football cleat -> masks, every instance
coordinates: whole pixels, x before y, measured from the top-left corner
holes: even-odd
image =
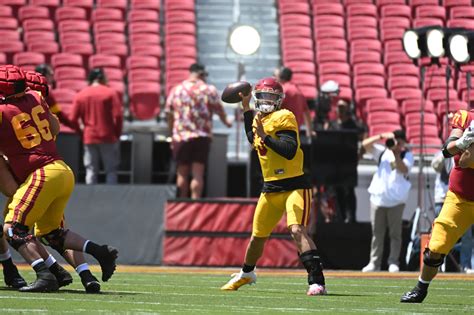
[[[51,292],[58,291],[59,287],[56,278],[52,273],[48,272],[42,272],[37,274],[37,279],[32,283],[19,289],[20,292]]]
[[[400,302],[405,303],[421,303],[426,298],[428,291],[426,290],[422,290],[417,287],[414,288],[414,289],[408,292],[407,292],[401,297]]]
[[[327,295],[327,293],[326,289],[324,285],[316,284],[311,284],[308,289],[307,294],[308,296]]]
[[[92,275],[88,277],[81,278],[81,281],[85,289],[86,293],[100,293],[101,286],[100,285],[99,281]]]
[[[27,285],[26,281],[24,279],[19,273],[15,265],[14,268],[3,269],[4,279],[5,284],[10,287],[18,289]]]
[[[231,275],[232,279],[223,286],[222,285],[221,290],[235,291],[239,289],[242,286],[247,284],[251,285],[256,283],[256,273],[253,271],[246,273],[245,274],[242,270],[238,273],[235,273]]]
[[[110,279],[114,272],[116,268],[116,260],[118,256],[118,250],[113,247],[105,245],[100,246],[103,248],[104,252],[100,257],[96,257],[101,267],[102,273],[102,281],[106,282]]]
[[[66,286],[72,283],[73,281],[73,279],[70,273],[64,269],[61,265],[58,264],[58,270],[54,272],[52,272],[56,278],[59,288]]]

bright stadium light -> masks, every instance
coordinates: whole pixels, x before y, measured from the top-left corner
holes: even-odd
[[[474,33],[470,32],[465,32],[463,33],[456,34],[450,37],[449,42],[449,46],[451,57],[456,63],[468,63],[471,59],[471,55],[474,55],[473,45],[474,43]]]
[[[433,58],[440,58],[445,56],[445,52],[444,39],[445,34],[444,31],[440,28],[436,28],[428,31],[426,36],[427,46],[428,55]]]
[[[260,46],[261,42],[260,34],[254,27],[247,25],[240,25],[233,29],[230,35],[229,42],[230,46],[235,53],[239,55],[251,55],[257,52]]]
[[[421,51],[418,45],[420,39],[418,33],[414,30],[408,30],[404,33],[403,38],[403,46],[405,51],[409,58],[414,59],[421,57]]]

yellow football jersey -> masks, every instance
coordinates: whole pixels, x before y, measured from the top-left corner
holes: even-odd
[[[279,131],[288,130],[295,131],[297,135],[297,152],[293,159],[289,160],[278,154],[266,146],[261,138],[255,133],[256,124],[255,117],[253,123],[254,136],[253,147],[257,150],[262,170],[263,177],[265,182],[279,180],[296,177],[303,175],[303,152],[300,146],[300,142],[298,130],[299,130],[295,116],[290,110],[282,109],[266,115],[262,119],[262,123],[265,133],[275,139],[279,137],[275,134]]]

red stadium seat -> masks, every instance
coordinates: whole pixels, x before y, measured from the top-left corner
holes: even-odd
[[[12,16],[13,16],[13,11],[11,7],[3,5],[0,5],[0,17],[4,18],[4,17],[8,18]]]
[[[90,69],[95,68],[100,68],[104,67],[113,68],[121,68],[121,62],[120,57],[113,55],[99,54],[95,54],[97,55],[91,55],[89,58],[89,63],[88,61],[89,67]]]
[[[446,10],[445,8],[441,6],[423,5],[421,6],[416,7],[415,12],[415,16],[418,18],[426,17],[429,18],[436,18],[444,20],[446,19]]]
[[[188,70],[192,64],[196,62],[196,58],[181,57],[177,57],[179,58],[167,58],[166,61],[166,69],[169,70],[183,69]]]
[[[125,85],[123,81],[124,80],[110,80],[110,78],[107,85],[116,91],[118,91],[117,92],[121,98],[122,98],[125,92]],[[117,69],[112,69],[115,70],[119,70]],[[108,76],[107,72],[106,75],[107,76]],[[105,69],[106,71],[108,70],[106,69]]]
[[[375,5],[371,4],[365,4],[361,3],[363,4],[353,4],[346,7],[348,17],[360,15],[365,16],[371,16],[376,18],[377,16],[377,8]]]
[[[437,105],[439,101],[445,101],[446,99],[446,89],[444,88],[435,88],[428,90],[426,94],[427,99],[428,99],[432,101]],[[448,92],[448,96],[450,100],[458,100],[458,96],[457,91],[453,89],[449,89]]]
[[[470,0],[442,0],[442,5],[447,9],[455,7],[468,7],[472,6],[472,1]]]
[[[60,104],[63,103],[73,103],[76,93],[76,91],[69,89],[55,89],[51,91],[53,92],[55,98]]]
[[[18,16],[20,21],[23,21],[29,19],[48,19],[50,18],[49,13],[50,15],[49,9],[45,7],[31,5],[27,5],[19,8]]]
[[[413,63],[411,59],[407,56],[405,52],[397,51],[390,52],[390,51],[385,53],[384,58],[384,64],[387,68],[388,67],[393,64],[399,64],[403,63],[407,64],[411,64]]]
[[[111,32],[103,32],[105,33],[100,33],[95,35],[95,40],[96,46],[98,46],[106,44],[113,43],[121,45],[126,45],[126,39],[125,34],[121,33]]]
[[[9,29],[12,30],[18,30],[18,20],[14,18],[8,18],[4,17],[6,18],[2,18],[2,23],[0,23],[0,29],[5,30]]]
[[[365,107],[365,103],[370,99],[375,98],[387,98],[387,91],[383,88],[373,88],[369,87],[371,88],[361,88],[356,90],[355,95],[355,99],[358,107],[361,108]]]
[[[325,38],[318,40],[316,43],[316,51],[329,50],[342,50],[346,51],[348,46],[346,41],[345,39],[337,38],[334,39],[330,38]],[[311,49],[313,48],[308,48]]]
[[[400,114],[396,112],[385,112],[377,111],[375,112],[371,112],[367,114],[367,123],[370,127],[371,126],[382,124],[399,124],[400,122]]]
[[[54,69],[54,76],[56,81],[59,81],[72,79],[85,80],[86,78],[86,73],[85,69],[81,67],[76,67],[66,66],[64,67],[58,67]]]
[[[56,10],[61,5],[61,1],[59,0],[30,0],[29,3],[30,5],[47,7],[50,13],[50,17],[53,18]]]
[[[138,22],[155,22],[155,23],[159,21],[159,16],[158,11],[154,10],[130,10],[128,13],[128,21],[129,23]],[[169,22],[168,19],[167,22]]]
[[[51,57],[54,54],[59,52],[59,46],[57,42],[51,41],[49,42],[35,42],[28,44],[28,51],[31,51],[40,53],[44,54],[46,61],[46,63],[50,63]]]
[[[133,33],[135,34],[130,34],[129,37],[130,45],[133,46],[142,44],[159,45],[160,45],[160,40],[161,40],[159,35],[154,33],[151,34],[147,33]]]
[[[371,0],[342,0],[342,1],[345,6],[349,6],[355,4],[373,4],[373,1]]]
[[[90,24],[88,21],[84,20],[64,20],[60,22],[59,22],[58,26],[59,30],[60,33],[69,32],[89,32],[90,30]]]
[[[319,65],[319,72],[321,75],[324,74],[334,73],[337,74],[343,74],[350,75],[351,72],[350,67],[347,63],[327,62],[329,63],[324,63]]]
[[[60,34],[60,41],[62,45],[66,44],[85,43],[91,43],[91,36],[89,32],[65,32]]]
[[[446,88],[447,85],[451,88],[455,87],[452,79],[448,82],[446,82],[446,78],[440,77],[441,76],[436,76],[434,77],[428,77],[425,79],[424,86],[424,90],[427,90],[435,88]]]
[[[302,14],[288,14],[286,15],[281,15],[280,18],[280,25],[281,27],[292,26],[302,26],[311,27],[311,20],[310,16]],[[169,24],[169,21],[168,14],[166,20]],[[194,23],[195,21],[191,20],[193,21],[189,21],[190,23]],[[339,26],[343,26],[343,22],[342,24]],[[181,22],[183,21],[178,21]]]
[[[450,18],[453,19],[461,18],[474,19],[474,7],[468,6],[470,7],[462,6],[455,6],[450,9]]]
[[[378,30],[374,28],[364,27],[359,27],[357,28],[353,28],[349,30],[348,35],[348,40],[351,41],[359,39],[378,39]]]
[[[20,33],[16,30],[0,30],[0,38],[1,38],[6,41],[20,41]]]
[[[344,7],[339,3],[329,3],[325,4],[317,4],[313,6],[313,13],[315,16],[324,15],[338,15],[343,17],[345,16],[344,11]],[[310,11],[305,11],[308,12]]]
[[[43,54],[34,52],[18,52],[13,55],[13,62],[14,64],[19,66],[32,65],[36,66],[40,64],[44,64],[46,61],[45,57]]]
[[[399,39],[395,39],[391,40],[388,40],[384,41],[383,46],[384,44],[384,50],[385,52],[392,51],[404,51],[403,45],[401,40]]]
[[[62,52],[82,55],[84,67],[86,67],[89,56],[93,54],[94,53],[94,49],[91,43],[70,43],[62,45]]]
[[[420,137],[422,132],[423,132],[423,137],[426,138],[431,138],[438,137],[439,135],[439,131],[437,126],[435,125],[425,125],[422,129],[420,125],[411,125],[406,128],[406,133],[407,139],[411,140]],[[417,144],[420,141],[416,141]]]
[[[181,23],[177,24],[166,24],[165,28],[165,32],[167,35],[176,34],[189,34],[195,36],[196,34],[196,28],[195,24],[189,23]],[[308,28],[308,37],[310,37],[310,33]],[[300,34],[303,35],[299,37],[301,37],[305,34]]]
[[[420,87],[420,83],[418,78],[413,76],[405,76],[407,77],[401,76],[396,76],[394,77],[390,77],[388,80],[387,87],[390,91],[394,89],[401,88],[418,88]]]
[[[413,8],[416,9],[416,7],[423,5],[427,5],[438,6],[439,4],[439,0],[408,0],[408,4]]]
[[[442,147],[442,142],[440,138],[438,137],[425,137],[423,141],[423,153],[429,155],[433,155],[439,153]],[[409,139],[412,145],[412,150],[413,154],[419,154],[420,150],[420,148],[416,146],[419,142],[419,138],[412,138],[414,139]]]
[[[27,32],[28,31],[48,31],[53,32],[54,30],[54,23],[50,20],[42,20],[30,19],[24,21],[22,27],[23,27],[23,31]],[[2,20],[2,25],[4,21],[5,20]]]
[[[139,56],[133,55],[135,56],[129,56],[127,59],[127,69],[131,70],[132,69],[159,69],[160,67],[158,58],[151,56]]]
[[[356,27],[366,27],[377,28],[377,19],[374,17],[362,15],[355,15],[357,16],[352,16],[348,18],[347,25],[349,30],[350,29]]]
[[[318,91],[316,87],[316,86],[299,85],[298,87],[306,99],[316,99],[316,98]]]
[[[131,10],[132,9],[147,9],[159,11],[160,9],[160,0],[131,0],[130,3]]]
[[[190,11],[194,12],[194,10],[195,6],[194,1],[167,1],[165,4],[165,12],[168,11],[168,12],[173,11]]]
[[[387,98],[375,98],[367,100],[366,106],[365,108],[367,113],[374,112],[399,112],[399,107],[397,101],[393,99]]]
[[[381,63],[381,53],[376,51],[354,51],[352,52],[351,53],[350,60],[352,65],[354,65],[360,63]]]
[[[285,14],[304,14],[310,12],[310,8],[308,3],[290,3],[288,4],[280,3],[280,14],[284,15]]]
[[[184,47],[167,47],[166,50],[166,55],[169,57],[191,57],[195,59],[196,59],[197,55],[197,51],[196,47],[192,46],[188,46]],[[313,62],[314,58],[310,60]]]
[[[128,5],[128,0],[96,0],[97,9],[98,8],[113,8],[120,9],[124,14],[127,9]]]
[[[292,82],[298,86],[303,85],[316,86],[316,77],[314,74],[302,73],[293,73]]]
[[[382,42],[388,41],[391,40],[397,40],[401,41],[405,29],[397,28],[388,28],[390,29],[386,29],[382,30],[380,38],[381,38]]]
[[[145,82],[152,82],[159,83],[160,81],[160,71],[158,70],[146,69],[133,69],[129,71],[128,76],[128,83]]]
[[[457,100],[449,100],[449,108],[448,110],[448,105],[446,101],[440,101],[438,104],[437,109],[437,113],[439,117],[445,116],[444,115],[449,111],[450,113],[455,112],[459,110],[469,110],[468,105],[466,102]]]
[[[159,108],[160,100],[160,86],[158,83],[148,82],[140,82],[138,83],[133,83],[129,84],[130,110],[133,116],[138,119],[143,120],[155,118],[159,114],[160,106]]]
[[[0,0],[0,5],[4,5],[5,6],[7,5],[12,8],[13,14],[12,16],[16,18],[18,13],[19,8],[26,5],[28,1],[24,0]]]
[[[356,90],[361,88],[370,87],[385,88],[385,79],[383,76],[375,75],[359,75],[354,77],[354,87]]]
[[[196,16],[194,12],[188,11],[166,11],[165,14],[165,19],[167,23],[179,23],[181,22],[196,23]]]
[[[121,21],[99,21],[101,22],[95,22],[93,28],[95,33],[112,32],[124,33],[125,29],[125,22]]]
[[[396,28],[400,28],[405,29],[410,27],[410,19],[406,17],[396,16],[387,16],[389,17],[384,17],[379,20],[380,26],[381,29]]]
[[[313,48],[313,43],[312,39],[306,38],[287,38],[283,40],[282,41],[282,47],[284,52],[288,47],[295,48],[300,48],[312,50]]]
[[[94,0],[63,0],[63,6],[67,7],[68,6],[75,7],[79,7],[85,9],[88,17],[89,17],[94,5]]]
[[[152,45],[137,45],[133,47],[131,47],[131,55],[132,55],[153,56],[159,58],[161,58],[163,53],[162,49],[160,46]]]
[[[316,59],[318,63],[333,62],[341,62],[346,63],[347,61],[347,55],[346,51],[332,50],[324,50],[322,51],[317,51]]]
[[[422,95],[421,89],[417,88],[397,88],[399,89],[395,89],[391,90],[391,94],[392,98],[396,99],[399,103],[400,105],[404,100],[409,99],[421,99]]]
[[[411,9],[409,6],[405,5],[386,5],[381,8],[381,17],[386,17],[395,16],[404,17],[410,19],[411,19]]]
[[[406,115],[405,116],[405,125],[406,127],[410,126],[419,125],[421,124],[421,113],[419,112],[413,112]],[[435,113],[425,112],[424,115],[424,124],[427,125],[432,125],[437,126],[438,122],[438,119]]]
[[[60,7],[56,10],[55,17],[56,22],[58,22],[66,20],[87,20],[87,11],[83,8],[78,7],[62,6],[64,7]]]
[[[91,20],[94,22],[103,21],[123,21],[124,19],[123,13],[122,10],[118,9],[110,8],[96,8],[96,9],[92,11],[92,16]]]
[[[342,28],[327,26],[329,27],[321,27],[317,29],[314,30],[314,35],[315,39],[330,38],[338,38],[345,39],[345,32],[344,28]]]
[[[473,19],[459,18],[457,19],[452,19],[447,22],[447,27],[454,28],[459,28],[474,29],[474,21]]]
[[[394,5],[404,4],[402,5],[406,4],[406,0],[375,0],[375,3],[379,8],[386,5],[391,5],[396,4]]]
[[[197,42],[196,36],[189,35],[185,34],[173,34],[171,35],[166,36],[165,41],[165,46],[167,47],[177,43],[182,47],[191,46],[196,48]]]
[[[400,124],[379,124],[381,125],[369,126],[369,136],[377,135],[383,133],[388,132],[392,132],[395,130],[401,129]]]
[[[128,53],[128,49],[127,45],[123,44],[114,43],[110,42],[112,43],[106,43],[98,45],[97,46],[97,53],[100,54],[112,55],[119,56],[121,59],[121,63],[124,67]]]
[[[88,85],[86,81],[85,80],[69,79],[67,80],[65,80],[57,81],[56,84],[57,89],[70,89],[75,91],[79,91],[83,89]]]
[[[412,64],[393,64],[388,67],[388,73],[390,77],[401,76],[405,76],[409,75],[410,76],[419,77],[420,69],[414,65]]]
[[[336,15],[317,15],[319,16],[315,16],[313,20],[314,26],[316,28],[331,26],[339,27],[343,28],[344,26],[344,19],[342,16]]]
[[[443,27],[445,24],[443,20],[436,18],[414,18],[412,22],[413,28],[419,28],[427,26],[438,26]]]
[[[354,75],[358,76],[359,75],[378,75],[384,77],[385,75],[385,68],[382,64],[364,63],[359,63],[361,64],[354,65]]]
[[[128,29],[129,34],[144,33],[154,33],[159,34],[160,32],[160,24],[156,22],[134,22],[129,24]]]
[[[404,115],[415,112],[421,112],[424,106],[424,110],[425,112],[434,113],[434,103],[429,100],[424,101],[424,105],[423,103],[421,99],[408,99],[402,102],[401,110],[401,113]]]
[[[31,43],[38,42],[54,42],[55,40],[55,33],[50,31],[43,31],[39,30],[41,31],[25,31],[23,35],[23,39],[25,43],[27,45]]]
[[[351,52],[358,52],[373,51],[381,53],[382,52],[382,48],[381,43],[378,39],[374,39],[370,40],[371,39],[359,39],[351,41]]]
[[[83,64],[83,60],[81,55],[68,53],[60,53],[52,55],[51,60],[51,64],[53,68],[65,66],[74,66],[81,67]]]
[[[301,61],[295,61],[291,62],[287,62],[285,65],[285,66],[290,68],[294,71],[292,72],[308,73],[315,74],[315,65],[313,62]]]
[[[118,68],[102,67],[103,71],[104,71],[108,81],[123,81],[124,75],[123,71],[122,70]]]

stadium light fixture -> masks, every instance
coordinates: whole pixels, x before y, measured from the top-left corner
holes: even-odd
[[[256,28],[248,25],[239,25],[232,30],[230,34],[229,41],[230,46],[236,54],[246,56],[251,55],[256,53],[259,48],[261,44],[261,38],[259,33]]]
[[[427,56],[426,37],[426,31],[424,32],[419,29],[407,29],[403,35],[403,47],[406,53],[410,59],[417,59],[424,56]]]
[[[426,35],[427,49],[428,56],[432,58],[441,58],[446,56],[451,57],[450,49],[449,44],[449,40],[453,35],[465,32],[466,30],[463,28],[449,28],[435,27],[427,31]]]
[[[449,48],[451,57],[453,61],[459,64],[467,63],[473,59],[474,55],[474,32],[470,31],[465,31],[452,35],[449,39]]]

